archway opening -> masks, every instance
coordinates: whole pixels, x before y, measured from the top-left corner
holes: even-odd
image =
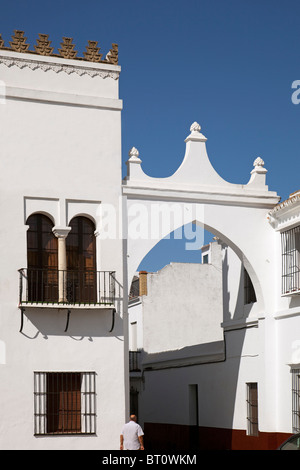
[[[204,229],[200,226],[194,223],[190,223],[175,230],[169,234],[156,244],[147,254],[143,259],[138,268],[137,271],[146,271],[153,272],[161,269],[172,262],[185,263],[202,263],[202,254],[201,249],[203,245],[209,243],[213,238],[213,234]]]
[[[247,268],[247,262],[244,258],[225,242],[214,234],[197,223],[193,222],[175,230],[161,240],[148,252],[139,265],[136,274],[132,280],[130,294],[131,299],[137,296],[141,293],[138,280],[140,273],[158,273],[167,266],[174,263],[189,264],[203,264],[214,265],[216,269],[222,271],[222,286],[223,298],[224,320],[228,320],[236,318],[241,318],[243,315],[248,316],[253,304],[257,302],[257,296],[253,282]],[[215,254],[217,249],[217,245],[220,253],[218,261]]]
[[[229,324],[243,323],[256,301],[255,290],[240,253],[222,239],[220,232],[213,233],[197,223],[190,223],[186,230],[176,230],[156,244],[140,263],[132,284],[129,306],[129,331],[130,369],[133,374],[142,373],[143,381],[138,381],[135,375],[131,381],[131,393],[133,410],[139,413],[150,437],[156,445],[156,437],[164,426],[170,430],[168,438],[174,445],[182,445],[182,441],[178,442],[177,430],[187,418],[179,410],[189,409],[189,392],[193,390],[194,405],[205,389],[206,407],[199,406],[201,420],[194,409],[193,421],[189,427],[182,426],[197,443],[203,428],[216,422],[216,427],[226,428],[226,438],[230,442],[241,356],[246,331],[243,327],[231,330]],[[227,358],[227,344],[234,348],[235,359]],[[222,377],[226,382],[226,392],[222,392]],[[186,436],[186,446],[191,444]],[[163,434],[160,441],[165,442]]]

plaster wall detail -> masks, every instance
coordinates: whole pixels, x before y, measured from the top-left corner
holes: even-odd
[[[194,263],[171,263],[157,273],[147,273],[147,295],[143,296],[143,325],[144,349],[147,354],[152,354],[167,351],[182,349],[186,347],[224,340],[221,326],[223,319],[222,297],[223,293],[222,284],[222,257],[221,248],[218,244],[214,244],[212,249],[214,250],[212,263],[205,265]]]
[[[119,98],[119,82],[120,66],[115,64],[41,55],[0,48],[0,81],[5,84],[5,104],[0,106],[1,201],[0,214],[5,229],[0,234],[2,261],[0,273],[0,340],[6,351],[0,357],[0,396],[2,415],[0,426],[1,449],[107,449],[118,448],[118,435],[128,413],[128,380],[126,372],[127,354],[126,313],[123,308],[123,270],[122,239],[104,240],[98,236],[101,226],[101,204],[113,206],[118,218],[123,219],[120,212],[121,186],[121,118],[122,102]],[[95,374],[96,398],[96,432],[87,438],[81,434],[64,436],[36,436],[34,424],[34,374],[37,370],[46,373],[59,372],[91,372]],[[95,233],[95,264],[97,272],[114,272],[117,298],[113,306],[102,302],[103,294],[98,305],[70,303],[66,293],[66,244],[71,233],[70,222],[77,216],[84,217],[93,222]],[[35,213],[49,217],[53,227],[53,238],[58,244],[58,297],[57,302],[20,305],[20,279],[25,283],[28,260],[27,250],[28,218]]]

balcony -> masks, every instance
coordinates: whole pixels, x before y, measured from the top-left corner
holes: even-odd
[[[115,291],[116,283],[114,271],[96,271],[92,270],[78,271],[50,269],[29,269],[23,268],[19,270],[19,303],[20,307],[33,306],[56,306],[60,307],[64,306],[89,307],[93,306],[98,307],[110,307],[114,305],[116,296]]]
[[[132,372],[140,372],[141,370],[141,363],[140,365],[141,359],[141,351],[139,350],[135,351],[129,351],[129,371]]]

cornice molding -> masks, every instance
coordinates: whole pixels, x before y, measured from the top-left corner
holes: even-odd
[[[299,191],[295,193],[290,195],[288,199],[275,206],[268,214],[268,218],[271,225],[276,231],[284,231],[292,228],[300,224],[300,196]]]
[[[32,59],[7,56],[0,55],[0,63],[8,67],[16,66],[21,69],[27,67],[33,70],[42,70],[45,72],[51,70],[57,73],[63,72],[69,74],[75,73],[80,76],[87,75],[91,77],[110,78],[117,80],[119,77],[120,72],[117,70],[107,69],[103,67],[94,67],[81,65],[65,64],[61,64],[57,62],[43,61]]]
[[[75,106],[79,106],[93,108],[98,108],[122,111],[122,100],[82,94],[74,94],[59,92],[55,92],[47,90],[40,90],[15,87],[5,87],[5,99],[17,99],[43,102]]]
[[[164,184],[160,181],[156,186],[145,185],[127,185],[125,180],[125,184],[122,185],[122,193],[129,199],[156,199],[181,202],[193,202],[213,204],[223,204],[236,206],[255,207],[268,210],[276,204],[278,197],[273,193],[267,194],[251,192],[241,191],[233,193],[219,190],[219,192],[212,188],[208,187],[203,187],[198,189],[184,185],[180,188]]]
[[[295,205],[300,202],[300,192],[298,191],[292,194],[291,194],[289,198],[275,206],[268,214],[274,217],[278,214],[280,216],[283,211],[286,212],[287,210],[294,209]]]

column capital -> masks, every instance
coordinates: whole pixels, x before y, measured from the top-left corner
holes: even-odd
[[[58,227],[54,226],[52,230],[54,234],[57,238],[61,238],[65,239],[68,235],[71,229],[71,227]]]

